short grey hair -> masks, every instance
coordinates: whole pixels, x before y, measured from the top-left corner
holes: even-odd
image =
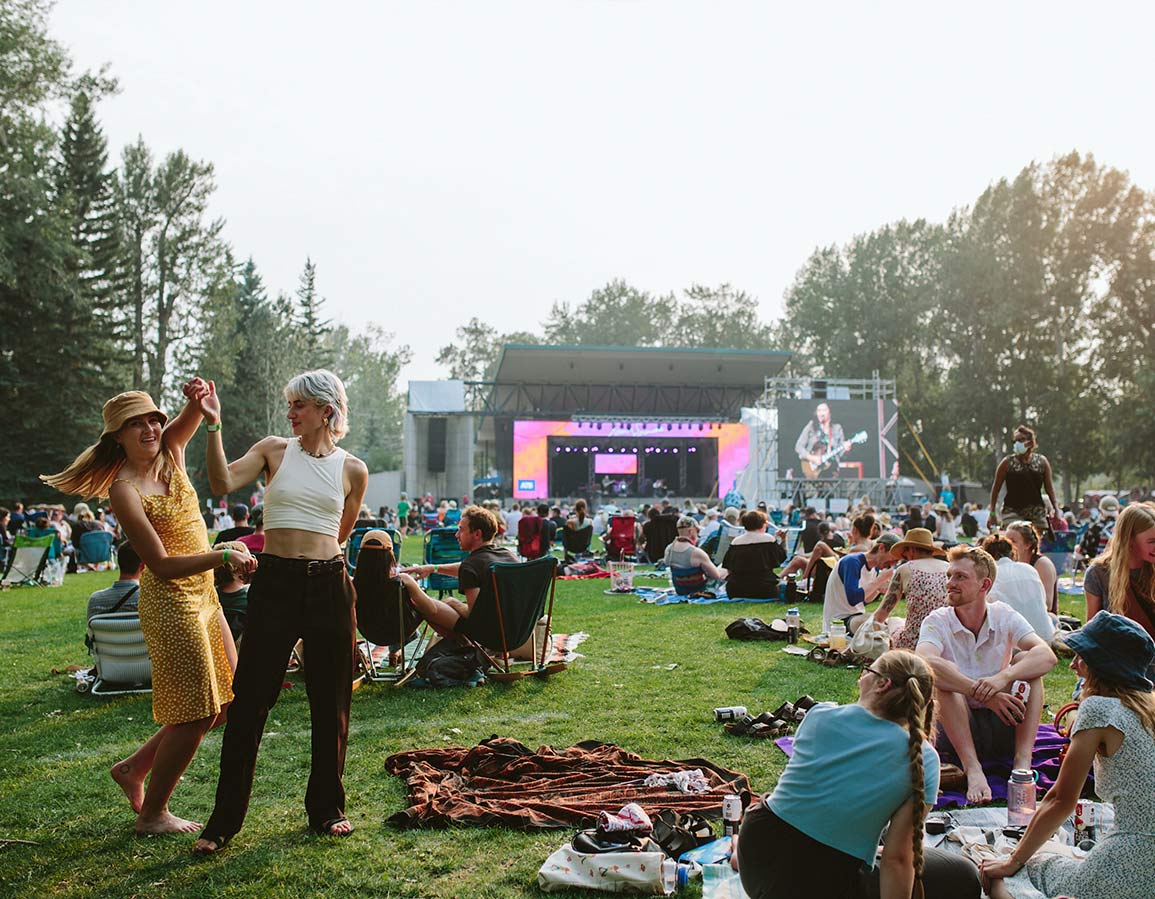
[[[348,411],[346,391],[341,379],[331,371],[322,369],[303,372],[291,379],[284,389],[284,397],[290,401],[310,401],[321,407],[328,405],[332,407],[332,412],[328,420],[328,427],[333,440],[337,442],[348,433]]]

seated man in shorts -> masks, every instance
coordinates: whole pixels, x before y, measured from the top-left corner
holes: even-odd
[[[916,650],[935,671],[935,696],[939,710],[940,734],[936,747],[954,750],[966,775],[968,803],[981,803],[991,800],[991,791],[981,765],[983,759],[1013,758],[1013,768],[1029,768],[1044,701],[1043,676],[1056,665],[1056,656],[1023,616],[1004,603],[987,600],[997,572],[996,561],[982,549],[959,544],[948,552],[947,594],[948,606],[931,611],[922,622]],[[1030,689],[1025,702],[1013,693],[1012,685],[1017,681],[1025,681]]]
[[[456,534],[459,546],[470,555],[459,563],[418,566],[398,574],[419,613],[439,632],[448,633],[458,628],[459,621],[468,618],[479,595],[484,591],[489,595],[493,590],[493,584],[487,568],[495,562],[514,563],[520,561],[510,550],[496,546],[494,542],[498,532],[498,520],[491,511],[477,506],[469,506],[462,511]],[[440,600],[429,597],[413,578],[424,578],[434,573],[458,578],[458,591],[464,595],[464,601],[454,598]]]

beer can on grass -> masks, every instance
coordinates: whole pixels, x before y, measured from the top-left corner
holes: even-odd
[[[737,795],[729,794],[724,797],[722,809],[723,827],[723,836],[732,836],[737,834],[741,823],[742,810],[741,798]]]
[[[743,706],[733,706],[731,707],[720,707],[713,710],[714,717],[716,722],[738,721],[747,714],[747,708]]]

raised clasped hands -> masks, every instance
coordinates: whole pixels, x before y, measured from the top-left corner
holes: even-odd
[[[230,551],[230,564],[234,564],[240,568],[240,572],[242,579],[246,579],[258,568],[258,559],[247,550],[235,549]]]
[[[216,392],[215,382],[202,379],[198,376],[193,378],[184,384],[182,391],[185,397],[196,404],[202,415],[209,424],[215,424],[219,422],[221,417],[221,407],[219,397]]]

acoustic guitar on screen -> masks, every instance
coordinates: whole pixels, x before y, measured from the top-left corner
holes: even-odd
[[[802,460],[801,465],[805,478],[814,479],[825,477],[837,477],[838,469],[838,460],[849,450],[850,446],[864,444],[867,440],[867,432],[863,430],[856,433],[843,444],[833,447],[824,453],[818,463],[812,463],[806,460]]]

